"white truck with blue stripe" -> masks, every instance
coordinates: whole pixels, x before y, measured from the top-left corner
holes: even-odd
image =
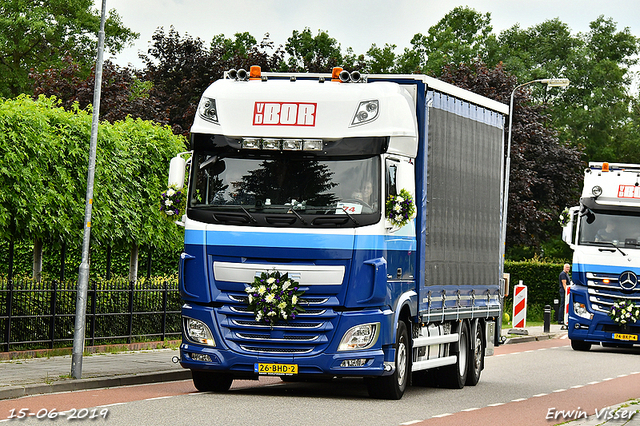
[[[585,172],[584,185],[579,205],[569,210],[569,223],[563,228],[563,238],[574,250],[568,311],[568,333],[573,349],[583,351],[589,350],[593,343],[611,347],[628,347],[639,343],[640,325],[637,321],[640,310],[640,286],[637,279],[640,271],[640,165],[599,162],[591,162]]]
[[[455,388],[478,383],[486,354],[491,354],[502,310],[501,269],[501,223],[504,123],[508,106],[423,75],[368,75],[336,69],[333,74],[296,74],[262,73],[254,66],[250,72],[231,70],[204,92],[191,132],[184,244],[179,273],[183,323],[180,365],[191,370],[194,384],[201,391],[227,391],[234,379],[256,379],[263,374],[279,375],[284,380],[362,376],[372,397],[400,399],[408,384],[430,383]],[[184,180],[184,160],[179,156],[171,163],[169,183],[180,187]]]

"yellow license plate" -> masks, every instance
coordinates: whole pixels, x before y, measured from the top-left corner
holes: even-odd
[[[613,335],[613,339],[617,340],[636,341],[638,340],[638,336],[637,335],[625,334],[614,333]]]
[[[298,374],[298,364],[283,364],[261,363],[254,363],[254,372],[258,374],[265,375],[291,375]]]

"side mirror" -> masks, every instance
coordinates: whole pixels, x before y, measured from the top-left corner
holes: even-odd
[[[578,220],[579,207],[573,207],[569,209],[569,220],[567,224],[563,227],[562,234],[562,240],[570,245],[574,245],[574,238],[575,230],[577,226]]]
[[[562,240],[566,243],[570,245],[574,244],[573,243],[572,239],[573,233],[573,223],[571,220],[567,225],[563,227],[562,234]]]
[[[171,159],[170,163],[169,170],[168,186],[174,185],[178,189],[182,189],[184,183],[186,167],[186,161],[179,155]]]

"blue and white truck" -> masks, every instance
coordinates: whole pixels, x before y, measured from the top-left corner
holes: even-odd
[[[637,279],[640,271],[640,165],[599,162],[591,162],[585,171],[584,184],[579,206],[569,209],[569,221],[563,230],[563,239],[574,250],[568,311],[568,334],[573,350],[588,351],[593,343],[605,346],[628,346],[639,343],[640,323],[636,322],[640,308],[640,286]],[[624,314],[626,318],[610,314],[614,306],[624,306],[631,309]]]
[[[505,105],[423,75],[363,75],[336,68],[332,74],[262,73],[257,66],[250,70],[230,70],[203,93],[191,131],[185,234],[179,272],[183,325],[180,365],[191,370],[194,384],[201,391],[227,391],[234,379],[258,379],[261,374],[279,375],[284,380],[345,377],[363,377],[372,398],[400,399],[411,380],[454,388],[478,383],[486,354],[492,354],[502,313],[501,218]],[[184,180],[184,156],[172,159],[169,183],[180,187]]]

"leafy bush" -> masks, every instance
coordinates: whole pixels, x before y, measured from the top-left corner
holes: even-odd
[[[544,306],[549,305],[554,308],[554,299],[558,299],[558,283],[559,275],[563,268],[563,263],[557,263],[557,261],[548,261],[535,258],[522,261],[505,261],[505,273],[510,273],[510,283],[509,296],[505,297],[505,311],[511,315],[513,307],[513,302],[514,286],[518,284],[521,279],[527,287],[528,298],[527,303],[527,319],[533,321],[543,321]],[[552,319],[556,317],[552,312]]]

